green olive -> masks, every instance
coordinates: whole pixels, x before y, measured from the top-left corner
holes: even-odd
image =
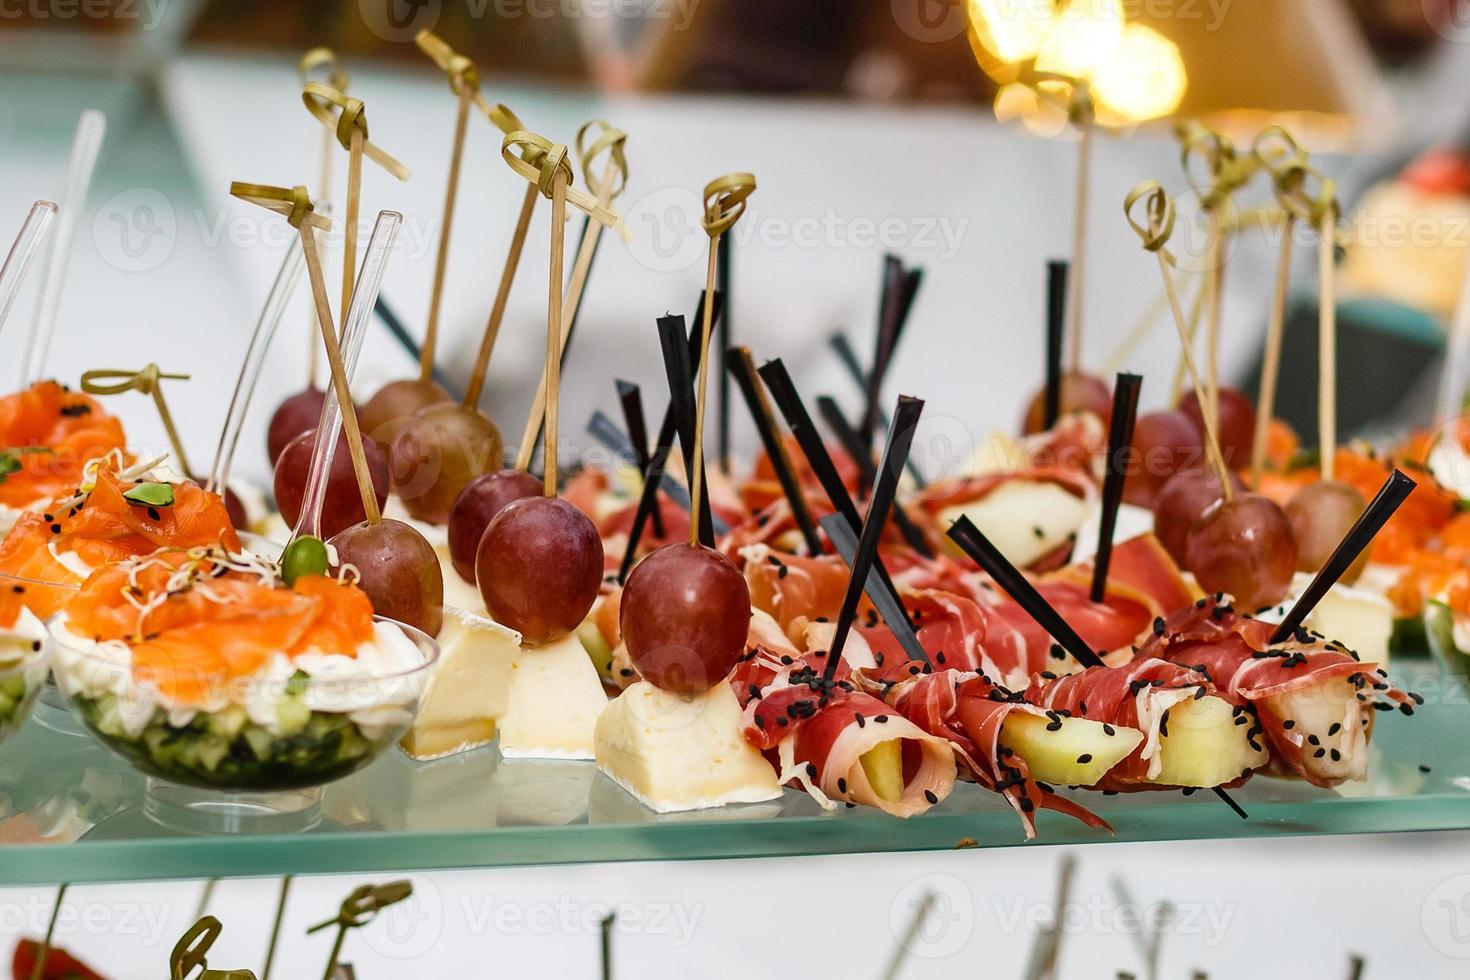
[[[325,575],[328,569],[328,555],[325,543],[320,538],[304,535],[291,542],[283,552],[280,564],[282,578],[288,586],[293,586],[298,579],[304,576]]]

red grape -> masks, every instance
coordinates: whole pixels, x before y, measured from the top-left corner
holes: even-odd
[[[475,476],[500,467],[503,461],[503,445],[499,431],[483,413],[455,402],[444,402],[424,408],[398,432],[389,449],[389,472],[393,492],[415,519],[438,525],[447,523],[454,504],[460,493]]]
[[[1152,509],[1164,485],[1181,469],[1201,465],[1203,461],[1203,440],[1197,425],[1185,414],[1176,410],[1163,410],[1145,414],[1137,419],[1123,498],[1128,503]]]
[[[322,511],[320,537],[328,538],[366,518],[344,432],[335,450]],[[287,525],[294,528],[299,518],[306,491],[306,484],[317,433],[313,431],[300,434],[289,443],[276,464],[274,486],[277,507]],[[380,508],[387,499],[388,483],[387,461],[376,442],[364,435],[363,441],[365,454]]]
[[[598,595],[603,578],[604,556],[597,528],[587,516],[566,500],[539,496],[512,501],[489,523],[479,543],[476,555],[476,581],[488,612],[498,622],[520,633],[527,645],[544,644],[568,634],[581,623]]]
[[[388,383],[373,396],[358,412],[360,429],[384,446],[389,446],[406,421],[428,406],[451,400],[450,394],[435,382],[415,379],[406,379]]]
[[[1103,380],[1082,372],[1073,371],[1063,374],[1061,385],[1060,412],[1062,416],[1079,412],[1090,412],[1098,416],[1106,427],[1111,418],[1112,392]],[[1044,388],[1030,401],[1023,424],[1023,433],[1029,435],[1044,431],[1045,425],[1046,393]]]
[[[248,513],[243,503],[235,492],[227,487],[223,487],[222,492],[223,500],[231,523],[237,530],[248,531],[250,526]]]
[[[1288,593],[1297,564],[1297,546],[1291,525],[1284,511],[1272,500],[1259,494],[1237,493],[1230,501],[1220,500],[1203,513],[1188,534],[1186,565],[1204,590],[1229,594],[1243,611],[1250,612],[1279,603]]]
[[[359,523],[340,532],[329,543],[336,549],[338,565],[353,565],[359,573],[358,584],[371,600],[377,615],[417,628],[433,638],[442,626],[443,600],[443,582],[442,571],[435,551],[422,534],[406,523],[385,519],[375,524]]]
[[[1208,507],[1223,497],[1221,484],[1215,470],[1205,467],[1192,467],[1182,470],[1165,482],[1155,501],[1154,534],[1177,563],[1185,565],[1187,536],[1193,524]],[[1233,491],[1244,494],[1246,488],[1238,476],[1232,473],[1230,477]]]
[[[270,462],[274,466],[287,444],[304,432],[313,431],[318,427],[326,392],[313,386],[285,400],[276,410],[269,423],[267,445]]]
[[[1316,572],[1325,564],[1366,508],[1367,502],[1358,489],[1339,481],[1322,481],[1300,488],[1285,510],[1294,532],[1298,547],[1298,571]],[[1360,576],[1368,561],[1370,549],[1365,548],[1341,579],[1349,585]]]
[[[512,501],[542,495],[543,481],[525,472],[513,469],[505,469],[475,477],[458,496],[451,511],[448,523],[448,543],[454,568],[467,583],[476,584],[476,555],[481,537],[491,520]]]
[[[728,558],[708,547],[677,543],[663,547],[642,560],[629,575],[621,598],[620,627],[631,661],[643,679],[664,690],[684,695],[699,694],[724,681],[744,653],[751,613],[749,589],[742,574]]]
[[[1218,434],[1221,452],[1226,462],[1232,469],[1248,465],[1251,458],[1256,420],[1255,405],[1242,393],[1236,389],[1222,386],[1219,391],[1219,411]],[[1182,396],[1178,408],[1193,421],[1200,432],[1204,431],[1203,417],[1196,395],[1191,391]]]

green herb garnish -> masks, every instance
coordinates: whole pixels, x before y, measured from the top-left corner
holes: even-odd
[[[143,506],[162,507],[172,506],[175,502],[173,485],[166,483],[141,483],[122,494],[123,498],[130,503]]]

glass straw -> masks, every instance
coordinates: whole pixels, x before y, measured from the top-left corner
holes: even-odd
[[[355,285],[341,342],[344,371],[350,384],[362,347],[367,327],[380,291],[388,260],[403,219],[402,213],[380,210]],[[307,480],[302,509],[292,536],[292,540],[304,534],[320,537],[320,521],[337,441],[342,427],[342,410],[333,384],[326,387],[326,394]]]
[[[54,333],[73,236],[80,216],[85,209],[87,197],[106,130],[106,116],[98,110],[87,110],[82,114],[75,133],[67,169],[65,191],[55,239],[45,264],[42,293],[21,362],[23,374],[21,381],[26,386],[42,377]]]
[[[251,337],[228,409],[207,486],[211,492],[222,493],[227,485],[232,461],[236,451],[246,415],[260,380],[267,355],[304,268],[305,258],[303,249],[294,246],[288,248]]]
[[[44,241],[59,208],[53,201],[37,200],[31,208],[14,243],[7,254],[4,265],[0,267],[0,329],[2,329],[35,255]]]

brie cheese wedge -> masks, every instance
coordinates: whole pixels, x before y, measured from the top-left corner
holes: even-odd
[[[729,684],[719,683],[702,695],[686,698],[663,691],[645,681],[631,685],[605,709],[596,729],[596,758],[601,771],[649,809],[662,813],[717,807],[733,803],[756,803],[774,799],[782,795],[774,767],[740,736],[742,711]]]
[[[1331,640],[1335,640],[1357,653],[1362,661],[1384,665],[1389,662],[1389,643],[1393,630],[1393,606],[1384,595],[1363,588],[1337,583],[1321,600],[1304,621],[1304,627]],[[1279,622],[1311,583],[1312,575],[1298,572],[1294,577],[1290,594],[1282,603],[1257,617],[1265,622]]]
[[[429,760],[477,748],[494,740],[497,719],[507,711],[510,678],[520,653],[520,634],[497,623],[457,608],[445,606],[443,627],[438,638],[441,653],[429,680],[416,720],[399,744],[414,759]]]
[[[506,707],[499,720],[500,751],[504,758],[561,759],[594,759],[594,727],[608,702],[600,678],[575,632],[541,647],[521,647],[513,662],[508,683]]]
[[[1076,533],[1088,513],[1089,503],[1053,482],[1014,479],[997,486],[981,499],[945,509],[939,515],[938,527],[947,527],[962,516],[968,517],[981,532],[1017,567],[1025,567],[1067,543]],[[946,537],[946,547],[955,548]]]

